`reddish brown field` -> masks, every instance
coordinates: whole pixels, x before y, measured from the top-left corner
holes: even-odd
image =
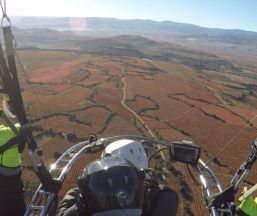
[[[107,129],[103,132],[102,136],[106,137],[110,136],[121,135],[128,135],[139,134],[140,132],[136,129],[132,118],[129,122],[127,119],[122,118],[118,116],[115,116],[109,124]]]
[[[56,151],[57,152],[61,153],[67,150],[75,144],[73,143],[72,143],[65,139],[57,136],[58,137],[50,138],[46,137],[41,140],[40,139],[39,145],[40,143],[40,148],[45,152],[44,155],[46,159],[47,165],[50,166],[50,164],[54,162],[53,155]],[[51,149],[51,151],[48,150]]]
[[[168,74],[159,74],[154,76],[154,80],[145,80],[140,77],[128,76],[127,82],[128,84],[128,98],[132,98],[136,91],[139,95],[151,96],[157,100],[163,100],[165,95],[172,94],[179,94],[194,95],[194,98],[198,98],[201,99],[206,100],[212,103],[217,103],[220,101],[216,97],[210,94],[206,89],[202,87],[197,84],[192,83],[189,81],[182,80],[172,76]],[[159,96],[162,95],[162,97]]]
[[[213,114],[220,117],[221,119],[225,120],[227,124],[230,124],[239,127],[243,127],[246,123],[246,121],[238,116],[234,116],[236,115],[232,113],[227,110],[224,109],[220,107],[216,107],[208,105],[206,105],[201,108],[206,112],[210,114]]]
[[[141,109],[142,111],[142,108],[149,108],[154,107],[154,102],[146,98],[142,97],[138,96],[140,97],[137,97],[135,100],[131,101],[127,101],[129,102],[125,103],[135,111],[138,113]]]
[[[106,120],[110,113],[111,112],[107,110],[100,107],[91,107],[93,108],[89,108],[89,109],[76,112],[75,113],[78,119],[79,119],[83,121],[88,121],[91,123],[91,127],[87,127],[89,128],[87,129],[89,133],[96,133],[99,129],[104,123],[105,119]]]
[[[160,107],[157,112],[155,111],[150,110],[145,113],[152,116],[158,116],[158,118],[162,121],[166,121],[171,122],[176,120],[182,117],[187,115],[188,111],[189,111],[193,108],[187,106],[183,103],[179,101],[170,99],[170,98],[167,97],[157,101]]]
[[[108,97],[108,96],[111,97],[117,101],[120,101],[122,98],[121,92],[119,88],[116,86],[115,82],[107,81],[109,82],[105,82],[98,85],[98,92],[103,93]]]
[[[239,75],[227,76],[223,79],[223,74],[219,72],[196,73],[191,67],[176,63],[157,61],[148,62],[140,58],[126,57],[115,57],[80,55],[79,54],[54,51],[35,51],[37,50],[20,51],[21,57],[27,67],[29,80],[35,83],[26,82],[25,75],[21,74],[23,86],[23,97],[28,110],[28,114],[30,118],[46,117],[33,123],[37,126],[41,126],[44,131],[52,128],[55,132],[72,133],[79,137],[85,137],[90,133],[99,133],[103,136],[123,134],[136,134],[140,133],[137,127],[143,128],[139,121],[135,121],[135,116],[120,103],[123,97],[123,84],[121,78],[125,76],[126,86],[126,104],[139,114],[152,131],[168,141],[172,141],[185,139],[196,141],[211,157],[235,137],[234,141],[218,156],[221,163],[227,165],[230,169],[234,170],[242,163],[250,148],[250,144],[256,137],[257,132],[256,128],[248,127],[236,138],[237,133],[244,127],[247,121],[251,119],[257,114],[256,99],[252,97],[246,101],[227,95],[227,91],[237,94],[242,91],[234,88],[244,84]],[[202,198],[199,188],[191,178],[184,166],[178,164],[177,167],[187,181],[191,192],[190,207],[194,215],[201,216],[207,214],[202,204]],[[43,150],[49,164],[53,159],[53,152],[63,152],[73,144],[65,139],[58,136],[51,138],[44,136],[38,141]],[[97,157],[97,155],[89,155],[85,160],[80,159],[78,164],[66,179],[66,184],[59,195],[62,196],[67,189],[75,184],[74,179],[81,171],[88,162]],[[182,196],[179,191],[178,177],[170,175],[167,179],[172,188]],[[212,164],[211,167],[224,173],[220,175],[223,183],[227,183],[230,177],[226,168],[222,169]],[[249,180],[254,181],[257,176],[256,165],[249,176]],[[180,202],[179,215],[183,215],[184,207]],[[80,123],[69,118],[68,114],[73,114]],[[257,120],[252,124],[257,128]],[[203,153],[202,158],[206,159],[207,155]],[[27,156],[23,155],[24,159],[27,164]],[[149,70],[154,67],[154,74]],[[92,125],[86,125],[80,122],[89,123]],[[55,115],[49,117],[49,113]],[[57,115],[61,113],[67,115]]]
[[[80,123],[72,122],[70,121],[68,117],[64,116],[54,116],[45,120],[45,119],[42,120],[38,122],[38,126],[39,125],[46,130],[48,130],[51,128],[58,132],[63,132],[66,134],[70,133],[74,133],[78,135],[80,137],[82,137],[88,134],[88,132],[91,128],[88,126]]]
[[[255,109],[243,107],[231,107],[231,110],[238,114],[242,116],[249,121],[253,119],[256,115],[257,114]],[[257,121],[254,121],[252,124],[256,126],[257,126]]]

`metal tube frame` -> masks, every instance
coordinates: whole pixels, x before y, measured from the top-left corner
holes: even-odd
[[[198,164],[196,168],[198,173],[199,179],[204,188],[204,190],[206,194],[207,197],[209,197],[214,194],[212,190],[211,189],[210,185],[212,184],[212,185],[214,184],[216,188],[217,188],[219,192],[222,192],[223,190],[221,185],[218,179],[212,170],[200,159],[199,160]],[[218,211],[219,210],[214,207],[211,207],[210,212],[211,212],[211,216],[217,216],[219,215]],[[208,175],[212,180],[211,184],[207,179],[206,175]]]
[[[65,152],[63,154],[53,165],[53,167],[48,171],[52,174],[56,169],[60,163],[62,163],[69,154],[73,154],[74,151],[80,150],[72,156],[71,160],[67,163],[65,167],[62,168],[62,171],[56,180],[63,182],[68,172],[72,167],[77,160],[81,155],[82,153],[86,152],[86,150],[94,146],[102,145],[106,143],[109,143],[116,140],[123,139],[133,139],[149,141],[153,143],[160,144],[166,146],[170,145],[167,142],[154,138],[137,135],[124,135],[120,136],[116,136],[104,138],[102,138],[94,142],[90,143],[87,141],[81,142],[72,147]],[[29,205],[25,214],[25,216],[29,216],[35,210],[41,211],[40,212],[39,216],[45,216],[47,213],[53,201],[56,196],[56,194],[49,192],[44,191],[44,190],[41,184],[36,191]],[[35,205],[41,194],[46,196],[46,201],[43,205],[39,206]]]
[[[68,160],[64,159],[67,157],[72,157],[62,169],[60,175],[56,179],[63,182],[68,172],[72,167],[79,157],[85,152],[89,149],[94,146],[104,145],[117,140],[122,139],[135,139],[141,141],[148,141],[152,143],[159,144],[167,147],[171,145],[171,144],[165,141],[156,138],[137,135],[123,135],[119,136],[114,136],[100,139],[96,141],[91,143],[88,141],[81,142],[75,145],[69,149],[58,159],[50,170],[50,174],[54,172],[60,163]],[[204,188],[205,195],[207,198],[210,197],[215,193],[211,188],[216,187],[217,191],[221,193],[224,191],[218,179],[213,171],[200,159],[199,160],[197,166],[195,166],[199,179]],[[44,216],[46,215],[50,207],[56,196],[56,194],[49,192],[45,192],[41,184],[37,190],[31,201],[25,214],[25,216],[29,216],[33,210],[37,210],[41,211],[39,215]],[[221,209],[213,207],[210,208],[210,216],[218,216],[222,213],[226,213],[226,215],[233,215],[231,209],[231,203],[224,203],[224,205]],[[47,198],[45,204],[42,206],[36,206],[34,205],[41,194],[44,194]],[[238,182],[241,183],[242,179],[248,172],[244,172]]]
[[[42,216],[46,215],[49,208],[56,195],[57,194],[55,194],[51,192],[45,192],[41,185],[40,185],[34,195],[29,205],[28,206],[25,216],[29,216],[33,210],[41,210],[40,216]],[[84,151],[90,147],[89,142],[90,141],[85,141],[77,144],[69,149],[55,162],[54,166],[58,168],[59,163],[63,162],[64,158],[68,156],[69,154],[75,154],[72,157],[63,169],[58,178],[54,178],[56,179],[62,182],[63,182],[66,176],[66,175],[73,165]],[[35,204],[38,198],[41,194],[43,194],[47,196],[47,200],[44,206],[35,206]],[[51,168],[49,173],[53,173],[55,170],[55,168]],[[73,151],[80,149],[77,153],[73,153]]]

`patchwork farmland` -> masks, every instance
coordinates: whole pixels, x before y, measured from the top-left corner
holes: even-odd
[[[122,134],[140,134],[149,135],[142,122],[123,106],[122,101],[125,92],[125,104],[137,114],[151,130],[156,135],[168,141],[187,140],[192,140],[202,146],[202,159],[208,160],[234,137],[257,114],[256,81],[250,76],[241,76],[236,71],[229,74],[207,69],[200,71],[190,64],[170,60],[166,61],[158,59],[144,59],[137,56],[88,54],[62,50],[42,50],[33,48],[18,51],[25,70],[20,70],[20,77],[23,97],[27,113],[33,125],[35,137],[44,152],[48,166],[54,161],[54,154],[60,154],[76,143],[87,138],[89,134],[96,134],[100,137]],[[205,215],[206,211],[202,205],[202,194],[195,195],[197,184],[190,177],[184,165],[174,164],[170,167],[171,173],[167,174],[167,183],[177,191],[181,200],[179,208],[179,215],[185,215],[186,210],[194,215]],[[222,183],[228,182],[231,177],[231,173],[242,163],[250,148],[250,143],[256,138],[257,122],[252,122],[233,142],[233,144],[224,150],[210,166],[216,171],[222,171]],[[71,186],[75,184],[75,175],[78,175],[88,162],[99,156],[92,153],[83,160],[79,160],[76,168],[66,180],[70,183],[61,191],[60,196]],[[26,188],[36,188],[37,181],[31,172],[30,161],[25,153],[22,158],[25,163],[24,179]],[[257,172],[251,172],[248,181],[254,181],[257,176]],[[185,194],[185,187],[190,189]]]

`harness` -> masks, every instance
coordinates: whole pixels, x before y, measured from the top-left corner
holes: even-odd
[[[11,24],[10,20],[3,9],[2,4],[1,5],[3,11],[2,26],[4,40],[6,51],[6,58],[5,58],[1,42],[0,44],[0,93],[5,94],[3,102],[3,108],[6,110],[0,110],[0,120],[3,120],[6,124],[13,132],[13,137],[9,137],[0,147],[0,155],[7,154],[5,153],[14,149],[19,151],[14,153],[16,154],[24,152],[25,145],[27,145],[30,157],[32,161],[34,166],[34,170],[41,182],[46,191],[57,193],[60,187],[60,185],[57,181],[53,179],[45,165],[45,163],[42,152],[38,147],[36,142],[32,134],[32,129],[28,119],[25,111],[19,83],[17,73],[15,58],[14,38],[12,33]],[[15,127],[10,119],[10,118],[16,117],[20,125],[20,131]],[[8,111],[4,108],[9,107]],[[14,164],[17,165],[18,163]]]
[[[4,152],[0,153],[0,166],[8,168],[16,168],[20,166],[21,165],[21,161],[20,154],[18,150],[18,146],[17,144],[7,149]],[[14,134],[10,128],[8,127],[0,126],[0,148],[1,148],[3,144],[5,146],[6,141],[10,140],[14,135]],[[19,126],[18,124],[14,125],[18,128]]]
[[[239,198],[240,203],[239,208],[243,213],[247,214],[247,216],[256,216],[257,212],[257,196],[255,199],[250,195],[253,193],[257,190],[257,184],[250,189],[248,191],[246,187],[245,187],[243,192],[245,193]]]

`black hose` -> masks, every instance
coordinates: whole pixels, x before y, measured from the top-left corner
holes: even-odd
[[[163,147],[157,150],[149,157],[148,162],[153,158],[160,152],[165,149],[168,149],[168,147],[164,146],[166,147]]]

